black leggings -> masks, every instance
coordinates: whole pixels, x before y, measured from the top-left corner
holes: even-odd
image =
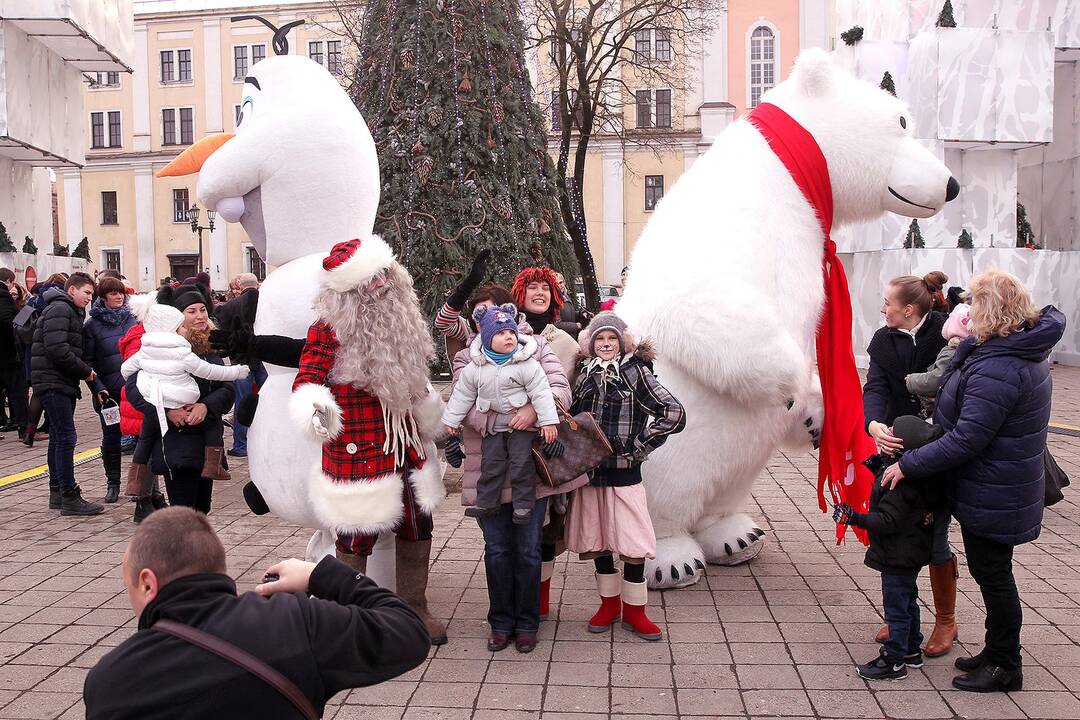
[[[644,581],[644,563],[632,563],[623,561],[623,576],[626,581],[634,583],[639,583]],[[594,566],[598,574],[613,574],[616,572],[612,554],[594,557]]]
[[[164,476],[170,504],[190,507],[207,515],[211,508],[213,480],[200,476],[200,470],[188,469],[172,469]]]

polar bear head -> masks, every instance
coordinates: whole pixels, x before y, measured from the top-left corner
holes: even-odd
[[[888,211],[910,217],[926,218],[934,215],[959,193],[959,185],[946,166],[912,136],[912,115],[907,104],[872,84],[857,78],[835,65],[824,50],[812,48],[801,53],[789,78],[768,92],[762,99],[781,108],[812,134],[823,152],[829,167],[834,203],[834,225],[870,220]]]

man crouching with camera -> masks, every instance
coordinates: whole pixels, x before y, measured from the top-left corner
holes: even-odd
[[[88,675],[83,689],[87,718],[321,718],[325,703],[341,690],[377,684],[406,672],[423,662],[431,645],[423,621],[397,596],[330,556],[315,564],[290,558],[273,566],[255,592],[238,596],[234,580],[227,574],[224,547],[205,516],[185,507],[171,507],[152,514],[138,527],[123,558],[123,576],[133,611],[138,619],[138,631],[100,660]]]

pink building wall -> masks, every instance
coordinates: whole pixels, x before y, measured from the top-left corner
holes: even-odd
[[[735,116],[740,117],[749,107],[749,38],[755,28],[763,24],[770,28],[780,42],[774,44],[779,50],[776,79],[777,84],[787,77],[800,48],[800,0],[728,0],[727,45],[728,52],[729,102],[735,106]]]

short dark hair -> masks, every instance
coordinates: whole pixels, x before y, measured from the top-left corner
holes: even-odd
[[[123,276],[121,274],[118,270],[108,269],[99,272],[98,275],[99,281],[100,278],[111,277],[117,279],[122,279]]]
[[[97,292],[98,296],[103,298],[109,294],[115,292],[126,293],[126,287],[120,279],[112,276],[99,276],[97,287]]]
[[[80,288],[89,285],[94,286],[94,279],[88,274],[81,272],[74,272],[67,279],[64,286],[65,291],[73,288]]]
[[[14,272],[8,268],[0,268],[0,282],[15,282],[16,276]]]
[[[479,287],[468,299],[465,310],[468,317],[471,317],[472,310],[481,302],[490,301],[497,305],[503,305],[509,303],[513,303],[514,299],[509,289],[499,284],[493,283]]]
[[[205,516],[188,507],[174,506],[154,512],[139,524],[129,544],[129,570],[136,578],[142,569],[149,569],[153,571],[162,587],[176,579],[189,575],[209,573],[227,573],[224,547]]]

